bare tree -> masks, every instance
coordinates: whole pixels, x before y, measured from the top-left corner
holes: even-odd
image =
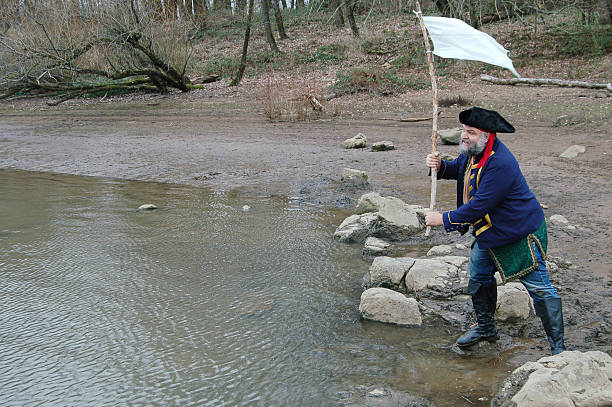
[[[206,17],[208,13],[208,5],[206,0],[193,0],[193,13],[196,25],[202,29],[204,29],[206,25]]]
[[[269,14],[270,13],[268,0],[261,0],[261,10],[265,33],[267,41],[269,44],[272,51],[276,53],[280,52],[277,45],[272,32]]]
[[[231,0],[214,0],[213,7],[217,10],[231,10]]]
[[[343,7],[353,35],[355,37],[359,37],[359,32],[354,16],[353,11],[354,1],[352,0],[344,0]]]
[[[344,27],[345,23],[341,5],[341,0],[330,0],[329,5],[329,7],[332,12],[334,16],[334,21],[336,26],[339,27]]]
[[[246,67],[248,47],[250,37],[251,25],[253,10],[253,6],[254,0],[249,0],[247,19],[241,59],[240,66],[235,78],[234,77],[228,86],[237,86],[241,82]]]
[[[247,0],[236,0],[235,4],[236,12],[241,15],[245,12],[247,2],[245,1]]]
[[[39,3],[26,14],[20,23],[11,29],[10,33],[0,35],[0,98],[6,98],[18,93],[36,95],[61,95],[60,99],[48,104],[56,104],[74,97],[94,92],[120,90],[144,90],[165,93],[172,88],[187,92],[193,86],[185,73],[193,51],[191,46],[185,39],[185,23],[159,21],[150,14],[139,15],[134,0],[122,0],[110,5],[106,4],[89,13],[80,14],[73,8],[82,6],[75,0],[58,0],[49,3]],[[53,3],[62,1],[65,7],[59,7]]]
[[[270,0],[272,4],[274,12],[274,13],[280,40],[289,38],[286,33],[280,8],[278,2],[278,0]]]

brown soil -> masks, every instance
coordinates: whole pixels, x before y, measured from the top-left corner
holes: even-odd
[[[368,171],[373,189],[385,195],[395,195],[410,203],[428,206],[430,185],[423,159],[430,149],[431,122],[402,123],[399,118],[427,116],[431,111],[431,96],[427,89],[389,98],[360,94],[332,99],[325,108],[334,115],[304,122],[269,122],[262,114],[261,106],[256,97],[262,85],[256,81],[247,81],[235,90],[222,81],[186,95],[120,97],[70,102],[52,109],[40,101],[13,100],[0,105],[0,168],[7,168],[176,183],[227,190],[238,188],[246,193],[300,196],[306,201],[323,205],[345,206],[359,195],[337,189],[342,168],[348,167]],[[609,304],[612,293],[612,260],[608,257],[611,240],[612,184],[612,106],[610,94],[604,91],[539,87],[513,87],[485,84],[476,79],[442,84],[441,95],[467,97],[476,105],[499,110],[517,129],[517,134],[500,136],[518,158],[527,181],[541,203],[547,205],[546,215],[562,214],[577,230],[551,227],[550,255],[570,261],[574,266],[551,274],[551,280],[559,287],[564,300],[568,348],[577,350],[600,349],[612,354],[612,316]],[[341,141],[359,133],[366,134],[369,143],[389,139],[398,148],[394,151],[344,150]],[[442,181],[439,185],[440,209],[453,209],[454,184]],[[563,114],[581,114],[586,121],[572,126],[554,127],[553,122]],[[587,151],[574,159],[563,159],[558,155],[574,144],[584,145]],[[432,244],[453,242],[459,237],[437,230],[431,240]],[[441,119],[440,129],[457,127],[457,119]],[[443,115],[456,116],[462,107],[444,108]],[[439,146],[443,153],[455,154],[457,146]]]

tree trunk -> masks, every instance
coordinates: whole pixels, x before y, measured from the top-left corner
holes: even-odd
[[[286,9],[288,8],[287,1],[285,0],[281,0],[281,5],[282,3],[283,9],[287,10]]]
[[[144,7],[150,7],[154,14],[156,19],[161,19],[165,16],[164,11],[164,5],[163,5],[161,0],[146,0],[144,3]]]
[[[289,38],[286,33],[283,22],[281,11],[278,2],[278,0],[270,0],[272,4],[274,11],[275,18],[280,39],[287,39]]]
[[[235,78],[230,82],[230,86],[237,86],[241,81],[246,67],[246,63],[248,47],[250,36],[251,25],[253,10],[253,4],[255,0],[249,0],[248,7],[247,22],[246,26],[244,39],[241,59],[240,66]]]
[[[178,12],[178,14],[177,14],[180,19],[184,21],[186,18],[190,18],[191,17],[191,13],[186,10],[191,10],[191,6],[185,8],[185,4],[184,0],[176,0]],[[189,1],[190,5],[191,1]]]
[[[342,0],[330,0],[330,10],[334,13],[334,17],[335,25],[338,27],[344,27],[345,25],[344,17],[342,12],[341,1]]]
[[[279,50],[273,35],[269,15],[269,5],[268,0],[261,0],[262,11],[261,9],[262,14],[265,32],[266,38],[269,44],[272,51],[276,53],[280,51]]]
[[[165,6],[165,15],[166,19],[175,19],[177,14],[177,0],[167,0],[164,2]]]
[[[206,17],[208,12],[207,5],[207,0],[193,0],[194,16],[196,22],[198,26],[202,29],[206,29]]]
[[[434,4],[442,16],[446,17],[450,17],[450,9],[449,5],[448,0],[434,0]]]
[[[236,1],[235,5],[237,14],[238,14],[242,15],[245,11],[246,7],[246,0],[236,0]]]
[[[603,25],[604,24],[608,24],[612,23],[612,0],[598,0],[597,3],[596,8],[598,12],[598,23]]]
[[[582,81],[574,81],[558,79],[542,78],[513,78],[507,79],[494,77],[484,74],[480,77],[482,81],[490,82],[497,84],[510,85],[523,84],[539,86],[542,85],[546,85],[564,87],[576,87],[594,89],[605,89],[612,92],[612,83],[597,83]]]
[[[304,0],[297,0],[295,5],[297,9],[298,8],[304,8],[305,6]]]
[[[231,10],[231,0],[214,0],[214,2],[213,6],[215,10]]]
[[[344,10],[344,12],[349,23],[352,33],[354,37],[359,37],[359,31],[354,17],[353,10],[353,0],[344,0],[343,6]]]

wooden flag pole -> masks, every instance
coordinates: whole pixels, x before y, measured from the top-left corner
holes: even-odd
[[[429,70],[432,86],[433,105],[432,122],[432,135],[431,139],[432,143],[432,154],[437,151],[438,127],[438,117],[439,113],[438,108],[438,95],[434,64],[427,32],[423,19],[420,4],[417,0],[416,4],[417,14],[424,39]],[[437,170],[433,167],[431,170],[431,186],[430,207],[430,211],[435,210],[437,189]],[[431,234],[431,226],[428,226],[425,233],[426,238]]]

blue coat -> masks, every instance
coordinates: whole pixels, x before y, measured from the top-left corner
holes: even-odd
[[[515,157],[500,140],[496,139],[490,156],[483,168],[475,168],[481,156],[475,157],[475,163],[471,169],[469,199],[467,203],[463,203],[463,179],[465,167],[470,158],[464,154],[452,161],[442,160],[438,178],[457,180],[457,210],[442,213],[444,225],[447,232],[457,230],[464,234],[471,224],[479,247],[483,249],[502,246],[516,241],[534,232],[544,222],[544,214],[541,206],[528,186]]]

